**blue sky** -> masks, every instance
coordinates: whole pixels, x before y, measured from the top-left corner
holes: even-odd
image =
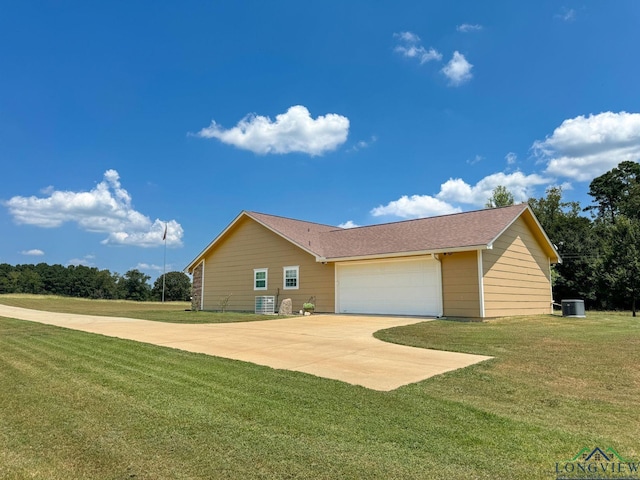
[[[520,201],[541,196],[549,185],[563,185],[567,199],[588,203],[588,182],[625,160],[640,160],[640,3],[635,1],[597,2],[548,1],[440,2],[397,1],[249,2],[84,1],[38,2],[4,2],[0,10],[0,225],[0,263],[84,264],[121,273],[136,267],[155,278],[163,266],[162,234],[167,226],[167,270],[181,270],[243,209],[350,227],[482,208],[495,186],[506,185]]]

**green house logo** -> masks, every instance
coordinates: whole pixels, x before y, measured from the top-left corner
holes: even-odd
[[[630,480],[640,479],[640,462],[635,461],[622,457],[613,447],[608,447],[604,449],[599,447],[591,448],[585,447],[578,452],[574,457],[569,460],[561,462],[556,462],[555,467],[556,480],[590,479],[593,480],[607,479]]]

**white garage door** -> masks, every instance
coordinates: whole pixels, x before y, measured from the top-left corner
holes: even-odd
[[[440,263],[430,256],[418,259],[357,262],[345,264],[336,264],[337,285],[336,290],[336,310],[340,313],[355,313],[442,316],[442,295]]]

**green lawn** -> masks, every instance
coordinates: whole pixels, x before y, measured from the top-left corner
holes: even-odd
[[[586,320],[546,316],[501,319],[483,323],[428,322],[377,333],[379,338],[401,343],[492,355],[496,359],[389,392],[379,392],[313,376],[22,321],[0,318],[0,478],[7,479],[178,479],[187,478],[427,479],[431,478],[542,479],[556,478],[555,464],[570,459],[584,447],[614,447],[623,457],[640,461],[640,322],[628,315],[589,312]]]
[[[222,323],[267,320],[273,320],[273,315],[257,315],[252,313],[220,312],[201,312],[190,311],[190,302],[140,302],[121,300],[93,300],[56,296],[17,294],[2,294],[0,298],[0,304],[45,311],[108,316],[114,316],[172,323]]]

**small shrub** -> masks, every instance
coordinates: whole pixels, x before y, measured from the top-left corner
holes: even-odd
[[[220,311],[223,313],[225,313],[227,307],[231,296],[232,296],[232,293],[228,293],[230,294],[225,295],[220,299],[219,303]]]

